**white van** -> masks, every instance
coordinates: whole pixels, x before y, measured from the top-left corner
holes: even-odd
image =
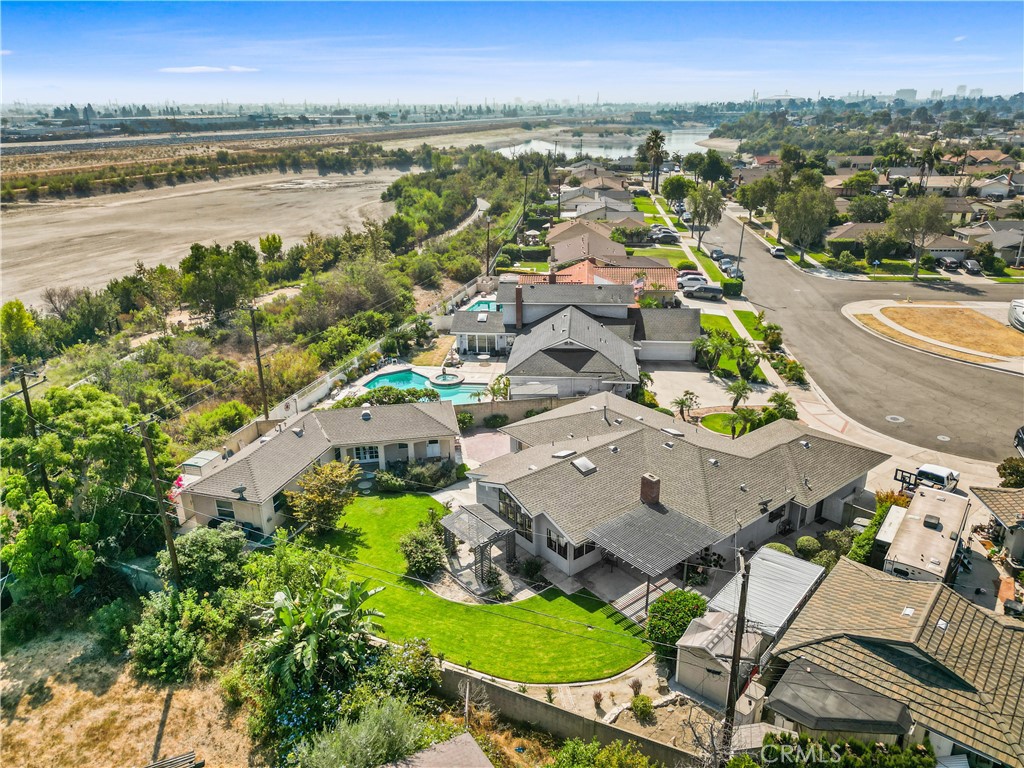
[[[935,488],[940,490],[951,491],[955,490],[959,482],[960,474],[954,470],[937,465],[926,464],[917,468],[916,473],[918,484],[921,486]]]

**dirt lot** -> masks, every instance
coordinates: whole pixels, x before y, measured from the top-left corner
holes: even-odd
[[[936,344],[932,344],[900,332],[880,320],[872,314],[858,314],[853,317],[864,326],[878,333],[901,343],[926,351],[952,358],[977,363],[991,363],[993,359],[959,352]]]
[[[187,686],[152,686],[138,682],[122,664],[102,654],[85,634],[70,633],[59,639],[42,639],[4,653],[0,691],[3,701],[0,765],[27,768],[73,765],[144,765],[150,761],[194,750],[210,768],[231,768],[265,764],[252,753],[243,718],[226,711],[214,681]]]
[[[1008,357],[1024,357],[1024,334],[970,308],[945,306],[941,307],[886,307],[880,311],[890,320],[911,331],[944,343],[979,352]]]

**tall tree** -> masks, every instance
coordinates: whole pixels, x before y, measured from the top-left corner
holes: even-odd
[[[851,200],[847,211],[851,221],[863,223],[865,222],[878,223],[884,222],[888,217],[889,211],[889,203],[884,197],[876,195],[858,195]]]
[[[726,390],[732,398],[731,409],[735,411],[741,402],[745,402],[753,393],[753,388],[747,380],[739,378],[728,385]]]
[[[667,154],[665,150],[665,137],[662,131],[658,129],[652,129],[647,136],[644,142],[646,160],[650,163],[652,176],[652,182],[653,192],[658,193],[661,167],[665,161]]]
[[[696,187],[696,183],[688,179],[681,175],[675,175],[665,180],[661,187],[661,191],[664,197],[670,201],[683,201]]]
[[[681,165],[682,170],[693,174],[694,181],[698,181],[699,177],[700,171],[704,163],[705,155],[701,152],[691,152],[684,156]]]
[[[718,224],[721,220],[725,207],[725,201],[717,188],[704,185],[700,185],[687,197],[687,205],[692,218],[693,228],[697,229],[698,241],[698,247],[700,249],[703,237],[707,229]]]
[[[696,393],[691,390],[686,390],[681,396],[673,400],[672,404],[677,410],[680,416],[685,420],[687,419],[690,411],[700,406],[700,400]]]
[[[308,525],[313,534],[334,530],[345,510],[355,497],[354,481],[361,475],[361,469],[348,458],[344,461],[333,461],[314,467],[298,480],[299,492],[284,491],[296,519]]]
[[[911,243],[914,253],[914,265],[913,278],[917,279],[919,275],[920,259],[924,252],[926,243],[932,236],[944,233],[949,225],[945,215],[942,201],[937,195],[927,195],[900,202],[893,206],[889,221],[889,230],[895,235]]]
[[[258,253],[252,245],[243,241],[235,241],[227,250],[216,243],[209,247],[196,243],[192,245],[189,255],[181,262],[182,286],[182,296],[185,301],[201,311],[213,313],[219,322],[223,321],[222,313],[238,306],[241,299],[250,300],[255,297],[260,276]]]
[[[713,184],[717,181],[722,180],[726,181],[732,178],[733,174],[732,166],[715,150],[708,150],[703,160],[699,173],[701,179],[706,182]]]
[[[742,185],[736,191],[736,199],[748,212],[748,221],[752,218],[752,214],[756,209],[764,207],[772,208],[779,191],[778,183],[770,175]]]
[[[800,187],[792,191],[780,194],[776,202],[776,214],[780,227],[781,233],[797,244],[800,250],[800,259],[803,264],[804,251],[815,243],[820,242],[826,231],[830,220],[835,211],[834,199],[831,193],[824,189],[816,189],[809,187]]]

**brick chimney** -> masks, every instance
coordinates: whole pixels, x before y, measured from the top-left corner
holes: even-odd
[[[644,473],[641,478],[640,500],[642,504],[654,506],[660,503],[660,478],[650,473]]]
[[[521,329],[523,326],[523,289],[521,285],[516,285],[515,292],[515,325],[516,329]]]
[[[551,270],[549,265],[549,272],[547,278],[547,282],[550,284],[557,284],[557,273],[553,270]]]

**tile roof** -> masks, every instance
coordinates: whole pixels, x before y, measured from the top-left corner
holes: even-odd
[[[825,568],[791,555],[762,547],[751,557],[748,590],[747,620],[767,635],[775,636],[785,627],[825,574]],[[734,612],[738,611],[739,595],[742,576],[738,573],[714,597],[709,603],[709,609]]]
[[[788,421],[778,421],[735,440],[683,423],[609,393],[601,393],[502,429],[531,448],[485,463],[473,472],[485,481],[505,485],[529,511],[546,513],[575,544],[583,540],[589,530],[639,506],[640,476],[649,472],[661,478],[660,503],[725,536],[762,515],[760,501],[770,498],[772,510],[790,500],[811,507],[885,460],[886,456]],[[585,478],[572,467],[569,459],[552,459],[553,445],[587,455],[599,470]]]
[[[189,485],[185,492],[218,497],[236,497],[231,488],[246,486],[245,499],[258,504],[271,498],[320,456],[333,447],[415,440],[459,435],[459,431],[454,409],[449,400],[423,403],[377,406],[370,408],[371,418],[364,421],[361,408],[354,408],[314,411],[299,419],[280,432],[271,432],[266,443],[252,443],[233,457],[219,470]]]
[[[509,376],[555,377],[580,375],[588,377],[600,376],[603,381],[638,382],[639,375],[634,346],[603,325],[602,321],[573,306],[568,306],[533,324],[517,336],[506,365],[505,374]],[[530,288],[544,286],[526,286]]]
[[[1024,488],[980,487],[971,487],[970,489],[987,508],[1005,525],[1009,527],[1017,524],[1024,528]]]
[[[908,706],[918,723],[971,749],[1017,768],[1024,766],[1024,624],[991,613],[975,605],[945,585],[904,580],[858,564],[843,558],[819,587],[776,646],[775,654],[787,663],[804,659]]]

